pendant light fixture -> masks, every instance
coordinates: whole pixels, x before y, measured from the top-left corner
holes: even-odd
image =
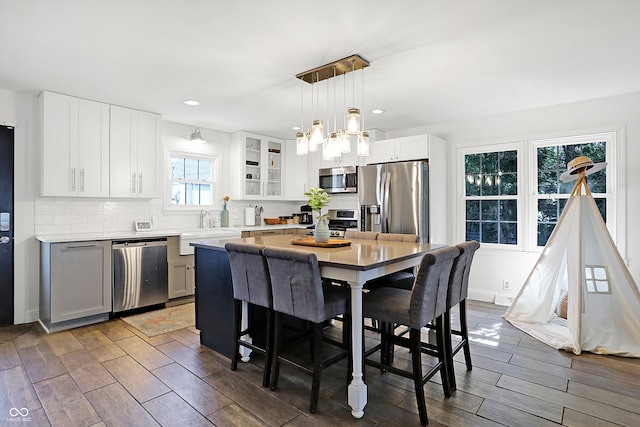
[[[296,134],[297,153],[302,155],[310,152],[317,151],[319,146],[323,147],[323,159],[333,159],[341,156],[341,154],[351,152],[352,141],[357,140],[357,149],[358,155],[368,155],[368,133],[364,132],[364,121],[361,112],[364,107],[364,77],[361,84],[362,102],[358,109],[355,102],[355,71],[362,70],[371,64],[359,55],[355,54],[348,57],[296,75],[297,78],[311,85],[311,120],[312,125],[307,134],[303,126],[301,131]],[[344,121],[344,128],[338,130],[336,116],[336,88],[335,77],[343,75],[343,108],[346,103],[346,77],[347,73],[352,73],[352,106],[347,109]],[[318,85],[319,81],[334,79],[333,100],[334,125],[333,130],[329,130],[329,119],[330,115],[329,106],[329,83],[327,80],[327,102],[326,121],[319,120],[318,98],[319,100]],[[305,137],[307,150],[305,152]]]
[[[202,136],[199,128],[196,128],[194,132],[190,134],[190,142],[195,143],[206,143],[206,141]]]
[[[369,133],[363,130],[358,134],[357,150],[358,156],[369,156],[369,151],[370,147],[369,142]],[[361,71],[361,76],[362,98],[362,105],[364,105],[364,67]],[[364,130],[364,116],[362,119],[362,127]]]
[[[309,142],[307,136],[304,132],[304,86],[301,81],[301,132],[296,132],[296,151],[298,155],[306,155],[309,150]]]

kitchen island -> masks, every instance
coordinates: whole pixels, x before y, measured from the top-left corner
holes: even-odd
[[[298,236],[286,235],[245,238],[237,241],[280,248],[293,249],[316,253],[322,277],[348,282],[351,290],[352,336],[352,349],[362,349],[363,331],[362,304],[362,285],[369,280],[418,265],[424,254],[444,246],[439,244],[373,240],[352,240],[351,245],[334,248],[324,248],[294,245],[290,242]],[[353,379],[348,389],[348,402],[355,418],[361,418],[364,414],[364,409],[367,402],[367,387],[363,380],[362,361],[362,351],[353,351]],[[196,300],[198,296],[198,286],[220,286],[229,289],[232,301],[232,288],[230,280],[230,269],[227,277],[229,284],[219,281],[225,275],[223,270],[218,271],[203,264],[210,262],[208,258],[196,256]],[[196,248],[196,255],[200,252],[222,260],[224,251],[222,242],[205,242],[190,243]],[[196,311],[214,308],[197,304]],[[225,323],[214,323],[206,327],[222,327]],[[232,303],[218,302],[221,306],[226,305],[232,310]],[[226,329],[232,330],[232,322],[227,321]],[[230,313],[226,319],[233,319],[231,310]],[[205,282],[198,283],[198,276]],[[232,344],[233,338],[229,338],[228,342]]]

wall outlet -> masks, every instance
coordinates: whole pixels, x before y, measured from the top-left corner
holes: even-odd
[[[510,282],[505,280],[503,280],[503,285],[502,283],[503,290],[508,290],[512,289],[510,287]]]

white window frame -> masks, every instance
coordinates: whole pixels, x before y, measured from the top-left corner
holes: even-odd
[[[606,226],[615,242],[617,227],[617,202],[616,191],[617,185],[615,172],[617,168],[616,155],[616,131],[599,133],[535,140],[529,141],[530,172],[528,178],[528,192],[531,196],[529,206],[527,229],[530,243],[527,250],[541,252],[543,247],[537,245],[537,226],[538,200],[547,196],[538,194],[537,183],[538,176],[537,166],[538,162],[537,149],[541,147],[583,144],[596,141],[606,141],[606,155],[605,160],[607,164],[606,193],[592,193],[595,198],[606,198]]]
[[[525,240],[523,222],[523,215],[526,208],[525,205],[523,191],[525,187],[523,185],[524,168],[523,154],[525,151],[523,147],[523,142],[513,142],[509,143],[465,147],[458,148],[458,162],[457,185],[459,197],[458,210],[458,219],[456,229],[457,241],[464,241],[466,238],[466,194],[465,156],[471,154],[477,154],[508,151],[517,151],[518,183],[517,188],[518,194],[514,197],[509,195],[508,199],[512,199],[516,200],[517,208],[517,231],[518,237],[516,245],[488,243],[481,243],[484,249],[494,249],[514,251],[522,251],[525,246],[524,243]],[[489,200],[494,199],[506,199],[502,196],[487,196],[485,199]]]
[[[221,207],[220,186],[220,155],[216,154],[197,153],[170,149],[166,149],[165,189],[164,194],[165,204],[165,210],[182,211],[199,211],[202,209],[217,209]],[[203,160],[210,161],[212,166],[211,176],[212,180],[208,181],[212,186],[211,197],[212,203],[207,205],[176,205],[171,202],[172,194],[171,157],[179,157],[197,160]]]

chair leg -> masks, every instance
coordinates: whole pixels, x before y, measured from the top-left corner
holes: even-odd
[[[464,343],[463,348],[467,370],[472,370],[472,365],[469,342],[468,333],[466,314],[466,300],[459,301],[460,320],[461,328],[461,336]]]
[[[456,390],[457,387],[455,377],[453,355],[451,325],[451,313],[449,308],[443,315],[444,332],[444,345],[445,357],[447,361],[447,373],[449,381],[450,389],[452,391]]]
[[[444,320],[445,314],[442,314],[436,318],[436,336],[437,356],[439,363],[441,363],[440,371],[443,390],[445,397],[451,397],[451,386],[449,380],[449,364],[447,355]]]
[[[422,380],[423,376],[422,372],[421,341],[421,333],[419,329],[412,329],[410,331],[410,342],[412,361],[414,386],[416,395],[416,400],[418,408],[420,421],[422,425],[427,425],[428,421],[424,390],[424,386]]]
[[[313,373],[312,390],[310,402],[310,413],[315,413],[317,409],[322,368],[322,355],[323,329],[322,324],[314,324],[314,348]]]
[[[233,337],[234,341],[233,346],[233,352],[231,360],[231,371],[236,371],[238,363],[240,356],[239,349],[240,351],[240,344],[239,344],[241,329],[242,307],[242,301],[234,299],[234,330]]]
[[[270,383],[270,376],[272,367],[273,353],[273,313],[272,309],[267,309],[266,320],[265,353],[265,362],[263,376],[263,387],[269,387]]]
[[[281,316],[278,312],[274,312],[274,323],[273,356],[271,375],[271,390],[276,390],[279,376],[280,365],[281,343],[281,333],[282,323]]]

